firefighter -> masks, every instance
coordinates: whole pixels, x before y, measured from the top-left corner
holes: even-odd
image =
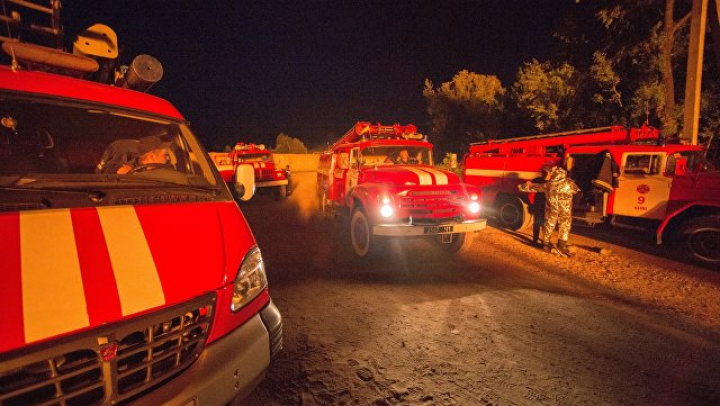
[[[107,147],[96,169],[96,173],[110,173],[125,174],[136,168],[153,169],[169,164],[171,160],[168,142],[164,142],[159,136],[148,136],[138,140],[130,139],[124,139],[116,140]]]
[[[572,219],[572,200],[574,195],[580,191],[579,187],[567,176],[567,169],[572,168],[572,158],[568,157],[565,164],[565,168],[558,166],[553,166],[548,172],[546,177],[547,181],[543,184],[534,184],[529,181],[523,185],[519,185],[519,189],[524,192],[535,192],[544,193],[546,197],[545,210],[545,222],[543,226],[542,241],[543,250],[546,252],[552,252],[553,248],[550,241],[552,233],[557,225],[559,234],[558,239],[557,250],[562,254],[566,256],[572,255],[568,249],[568,240],[570,232]]]
[[[540,192],[536,192],[531,195],[531,203],[529,207],[529,210],[533,217],[533,244],[537,246],[542,246],[542,241],[540,237],[540,231],[545,222],[545,215],[546,197],[544,193]],[[544,165],[541,171],[541,176],[533,179],[531,183],[535,185],[543,185],[548,180],[552,166],[550,165]]]

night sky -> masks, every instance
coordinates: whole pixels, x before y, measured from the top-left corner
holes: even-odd
[[[426,77],[437,86],[464,68],[479,74],[497,74],[506,88],[511,85],[521,64],[534,58],[541,60],[550,58],[553,48],[552,30],[564,11],[575,5],[575,0],[555,1],[287,1],[146,1],[64,0],[61,16],[66,30],[66,43],[71,43],[76,33],[95,23],[106,23],[118,33],[122,64],[129,64],[134,56],[143,53],[155,56],[163,63],[164,77],[150,92],[168,99],[191,121],[193,128],[210,150],[240,141],[264,143],[272,147],[279,132],[301,139],[310,148],[321,146],[341,135],[357,121],[415,123],[422,132],[430,132],[422,91]]]

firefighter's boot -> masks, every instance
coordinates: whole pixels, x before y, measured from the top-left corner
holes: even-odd
[[[559,240],[557,246],[557,250],[562,254],[568,257],[572,256],[572,254],[568,247],[567,241],[561,240]]]
[[[543,242],[542,245],[542,250],[547,253],[551,253],[552,251],[552,245],[549,243]]]

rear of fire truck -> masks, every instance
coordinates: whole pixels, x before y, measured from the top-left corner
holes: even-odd
[[[2,329],[0,336],[0,406],[79,405],[228,405],[249,394],[264,376],[272,358],[282,346],[282,317],[269,296],[263,257],[248,226],[224,182],[182,116],[169,102],[131,89],[146,90],[163,75],[158,61],[141,55],[114,84],[117,45],[115,33],[107,26],[95,25],[79,36],[71,54],[41,42],[46,34],[53,45],[62,46],[58,1],[49,8],[25,1],[12,3],[3,17],[9,32],[1,37],[4,54],[0,71],[0,258]],[[29,24],[31,12],[50,15],[50,25]],[[18,41],[18,33],[29,39],[36,31],[40,44]]]
[[[387,126],[358,122],[320,158],[318,173],[318,197],[323,214],[346,221],[353,252],[360,257],[365,257],[384,248],[386,238],[427,238],[432,240],[443,250],[453,253],[469,247],[476,232],[485,228],[486,222],[481,216],[481,189],[464,185],[456,174],[433,168],[432,145],[411,125],[403,126],[397,125]]]

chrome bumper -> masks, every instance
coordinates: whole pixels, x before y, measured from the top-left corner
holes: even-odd
[[[388,224],[373,225],[373,235],[402,237],[407,236],[416,236],[476,232],[486,228],[486,218],[475,220],[470,220],[460,223],[452,223],[433,225]]]
[[[286,179],[282,180],[270,181],[256,182],[255,186],[258,187],[256,188],[277,186],[288,185],[288,181],[289,180]]]

